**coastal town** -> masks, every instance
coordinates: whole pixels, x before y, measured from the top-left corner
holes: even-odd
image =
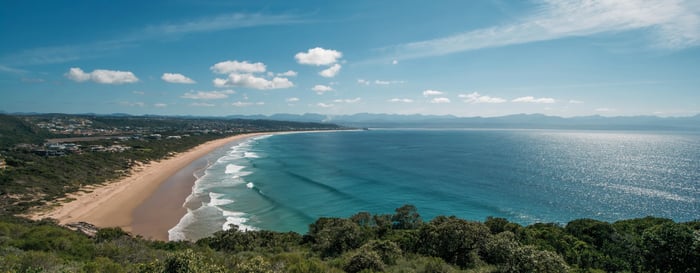
[[[37,155],[49,157],[96,152],[119,153],[135,148],[123,142],[139,142],[170,140],[178,140],[193,136],[214,135],[228,135],[257,132],[307,130],[321,130],[335,127],[335,125],[317,124],[301,124],[278,121],[244,120],[204,119],[192,119],[161,117],[137,117],[103,116],[55,115],[35,115],[17,116],[30,126],[34,126],[40,136],[44,137],[43,142],[39,141],[15,143],[8,147],[0,148],[33,153]],[[5,160],[0,157],[0,168],[6,168]]]

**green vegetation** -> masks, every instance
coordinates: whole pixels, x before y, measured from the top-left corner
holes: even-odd
[[[671,220],[651,217],[607,223],[589,219],[575,220],[564,226],[553,224],[518,225],[501,218],[488,218],[484,223],[442,216],[423,223],[415,207],[408,205],[400,208],[392,215],[371,215],[363,211],[349,218],[322,218],[310,225],[309,232],[305,235],[290,232],[254,231],[243,232],[236,229],[218,232],[196,242],[157,242],[131,236],[117,228],[100,229],[93,238],[62,227],[51,221],[33,221],[7,216],[0,219],[0,272],[640,272],[698,272],[700,257],[700,222],[677,223]],[[356,221],[368,215],[373,219],[397,219],[390,227],[377,225],[376,221]],[[407,223],[421,223],[409,228],[400,228]],[[406,211],[413,212],[409,218],[404,217]]]
[[[207,141],[242,133],[279,131],[316,130],[338,129],[338,125],[260,120],[199,119],[155,117],[81,116],[57,114],[26,116],[13,116],[0,114],[0,162],[3,166],[0,170],[0,215],[13,215],[25,213],[31,208],[42,206],[63,198],[69,193],[76,192],[85,186],[105,183],[127,174],[134,166],[169,157],[174,153],[185,151]],[[91,136],[87,139],[54,140],[53,142],[75,142],[71,150],[64,147],[53,148],[43,143],[48,139]],[[110,150],[105,147],[118,147],[123,149]]]
[[[51,115],[17,117],[0,115],[0,158],[7,166],[0,170],[0,272],[354,272],[623,272],[700,272],[700,221],[680,223],[667,219],[649,217],[608,223],[590,219],[574,220],[565,225],[541,223],[523,226],[501,218],[487,218],[483,223],[439,215],[426,223],[413,205],[406,205],[396,209],[395,214],[375,214],[360,212],[348,218],[321,218],[310,225],[307,234],[255,231],[242,232],[234,228],[194,242],[157,242],[132,236],[117,228],[100,229],[94,237],[59,226],[51,220],[33,221],[13,216],[62,197],[87,185],[100,184],[119,177],[139,163],[162,159],[210,140],[242,132],[319,129],[335,129],[334,125],[281,122],[149,117],[98,117]],[[139,137],[103,138],[80,142],[83,148],[55,156],[37,152],[46,138],[59,137],[66,137],[105,132]],[[95,151],[84,147],[105,147],[111,144],[130,148],[116,152]]]

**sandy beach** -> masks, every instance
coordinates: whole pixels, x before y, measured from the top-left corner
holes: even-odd
[[[168,221],[158,226],[145,229],[137,229],[136,232],[141,232],[145,234],[134,234],[157,240],[167,240],[167,230],[171,227],[170,222],[176,223],[185,212],[181,205],[191,188],[194,181],[191,171],[188,176],[181,173],[179,178],[174,176],[179,172],[213,151],[231,142],[261,135],[266,135],[271,133],[256,133],[239,135],[207,142],[187,151],[157,162],[152,162],[134,169],[131,174],[117,181],[98,187],[90,188],[88,193],[82,193],[72,196],[75,200],[61,204],[47,212],[36,213],[30,217],[34,219],[51,218],[58,220],[60,224],[64,224],[81,221],[87,222],[100,227],[119,227],[128,232],[134,232],[134,212],[158,190],[161,185],[172,177],[176,180],[185,180],[172,189],[169,193],[176,192],[175,196],[170,196],[170,210],[167,206],[162,208],[168,212],[164,214]],[[180,204],[180,208],[172,204]]]

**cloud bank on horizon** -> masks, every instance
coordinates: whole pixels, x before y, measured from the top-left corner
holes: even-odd
[[[216,7],[194,2],[173,4],[133,2],[142,8],[135,11],[114,3],[109,14],[100,11],[108,8],[89,1],[77,3],[55,3],[39,8],[21,2],[0,12],[5,21],[0,35],[7,44],[0,46],[0,110],[8,112],[78,112],[150,114],[209,115],[296,113],[348,114],[363,112],[405,114],[448,114],[460,116],[494,116],[523,113],[540,113],[564,116],[595,115],[692,115],[700,113],[700,79],[694,71],[700,71],[700,2],[688,0],[547,0],[522,2],[405,3],[400,9],[391,2],[356,1],[351,3],[322,3],[313,7],[314,12],[302,13],[307,4],[274,1],[264,8],[257,3],[233,3]],[[83,5],[86,9],[55,9],[53,5]],[[114,18],[128,15],[134,19],[116,24]],[[92,22],[77,25],[72,20]]]

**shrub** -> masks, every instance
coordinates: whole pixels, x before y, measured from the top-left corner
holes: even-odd
[[[346,272],[351,273],[355,273],[367,270],[374,271],[380,271],[384,270],[384,264],[380,256],[376,252],[372,251],[359,251],[353,255],[348,262],[343,268]]]

